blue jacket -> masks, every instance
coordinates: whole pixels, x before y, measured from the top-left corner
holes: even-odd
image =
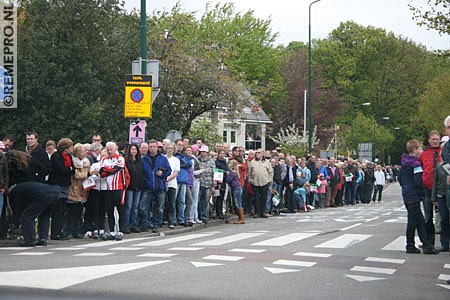
[[[157,153],[156,158],[155,164],[153,167],[151,156],[148,154],[142,157],[143,164],[145,173],[145,188],[151,191],[166,191],[167,187],[167,178],[172,172],[168,159],[164,155]],[[156,173],[158,170],[162,170],[163,172],[162,176],[157,176]]]
[[[402,196],[405,203],[420,202],[424,194],[424,189],[422,181],[422,175],[423,171],[420,162],[417,157],[408,155],[409,154],[403,154],[402,159],[402,164],[398,180],[402,188]]]
[[[188,174],[189,170],[192,166],[192,162],[190,157],[184,152],[180,153],[176,153],[174,156],[178,158],[180,161],[180,170],[177,176],[177,183],[180,184],[187,184],[188,180]]]

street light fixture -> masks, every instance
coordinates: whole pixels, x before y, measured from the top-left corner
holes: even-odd
[[[377,122],[375,116],[374,118],[373,135],[373,161],[375,161],[376,157],[376,124]],[[384,117],[383,117],[379,120],[384,120],[386,121],[390,119],[390,117],[386,116]]]
[[[312,153],[312,110],[311,89],[311,83],[312,79],[311,74],[311,6],[315,3],[320,1],[322,0],[314,0],[316,1],[312,1],[309,5],[309,31],[308,52],[308,110],[307,108],[308,114],[308,137],[309,153]]]
[[[355,152],[354,147],[354,125],[355,113],[355,109],[356,107],[365,106],[370,106],[371,104],[370,102],[366,102],[364,103],[352,106],[352,115],[351,132],[351,151],[350,156],[354,155]]]

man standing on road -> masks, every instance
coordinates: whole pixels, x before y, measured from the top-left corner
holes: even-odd
[[[140,208],[141,226],[144,231],[151,227],[153,232],[157,233],[162,224],[164,211],[165,199],[167,187],[167,178],[172,172],[169,162],[166,156],[158,152],[157,140],[150,140],[148,144],[149,148],[148,154],[142,157],[145,174],[145,187],[141,197]],[[150,219],[150,211],[153,206],[153,213],[151,221]]]
[[[435,170],[437,165],[441,160],[440,155],[441,150],[440,145],[440,132],[434,130],[429,133],[428,140],[429,145],[425,151],[424,150],[419,159],[423,169],[423,174],[422,178],[424,186],[424,197],[423,201],[425,218],[425,225],[427,233],[430,242],[434,247],[435,241],[435,230],[433,222],[433,207],[434,205],[431,201],[431,193],[433,185],[434,177]]]
[[[264,213],[265,206],[268,189],[269,182],[271,182],[273,177],[273,169],[269,161],[263,160],[263,154],[262,149],[257,149],[255,152],[255,159],[250,162],[248,170],[248,177],[254,193],[255,199],[255,206],[256,211],[254,217],[258,218],[259,217],[268,218],[270,215]]]

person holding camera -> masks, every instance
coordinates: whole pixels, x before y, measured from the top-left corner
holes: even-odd
[[[167,178],[172,172],[169,162],[166,156],[158,152],[158,145],[156,140],[150,140],[148,144],[149,148],[148,154],[142,157],[145,174],[145,186],[141,197],[140,208],[141,226],[143,230],[147,230],[152,226],[152,232],[157,233],[162,224],[164,211],[165,199],[167,188]],[[150,218],[150,208],[153,208],[152,218]]]

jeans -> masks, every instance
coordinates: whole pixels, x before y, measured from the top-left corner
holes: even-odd
[[[274,183],[272,183],[272,186],[268,188],[266,201],[264,211],[264,213],[268,214],[269,213],[271,209],[272,199],[272,189],[276,189],[276,184]]]
[[[295,195],[295,198],[298,204],[299,209],[303,208],[306,204],[306,198],[307,192],[305,188],[302,187],[297,189],[294,195]]]
[[[140,199],[142,191],[140,190],[134,191],[136,190],[127,190],[126,193],[125,214],[123,223],[124,227],[137,227],[138,225],[138,211],[139,209]]]
[[[208,221],[209,219],[209,200],[210,192],[211,188],[200,187],[199,197],[198,208],[198,212],[199,216],[202,221]]]
[[[420,239],[423,245],[423,249],[430,249],[432,246],[429,241],[425,227],[424,217],[421,210],[420,206],[420,202],[406,202],[405,204],[408,213],[407,217],[406,238],[406,249],[410,250],[415,248],[415,243],[414,239],[416,228]]]
[[[241,209],[243,208],[242,201],[242,190],[241,188],[237,188],[233,190],[233,198],[235,205],[236,209]]]
[[[176,205],[177,189],[169,186],[167,194],[168,202],[168,211],[169,225],[176,225],[177,220],[176,215]]]
[[[200,186],[200,182],[198,179],[194,178],[193,186],[191,190],[192,201],[191,204],[190,209],[188,213],[188,220],[192,221],[196,221],[199,219],[198,216],[198,208],[199,196]]]
[[[352,182],[346,182],[345,185],[345,204],[349,205],[353,205],[355,204],[355,200],[356,182],[354,181],[350,181]]]
[[[5,198],[3,193],[1,191],[0,193],[0,218],[1,220],[1,216],[3,209],[4,201],[4,197]]]
[[[372,202],[376,202],[375,201],[377,197],[377,192],[378,194],[378,202],[381,202],[382,197],[383,185],[375,185],[374,194],[373,192]]]
[[[439,213],[441,217],[441,230],[440,237],[441,247],[444,248],[449,248],[450,234],[449,210],[446,197],[436,197],[438,201],[439,209]]]
[[[186,191],[187,185],[184,183],[179,183],[178,186],[176,203],[177,205],[178,216],[177,214],[178,223],[181,224],[185,224],[185,215],[186,201],[185,203],[186,195]]]
[[[165,197],[166,191],[152,191],[145,189],[142,194],[140,205],[141,223],[142,228],[148,228],[152,226],[154,229],[158,229],[161,225],[163,220],[164,207],[165,201]],[[152,217],[150,221],[150,209],[152,206]]]

